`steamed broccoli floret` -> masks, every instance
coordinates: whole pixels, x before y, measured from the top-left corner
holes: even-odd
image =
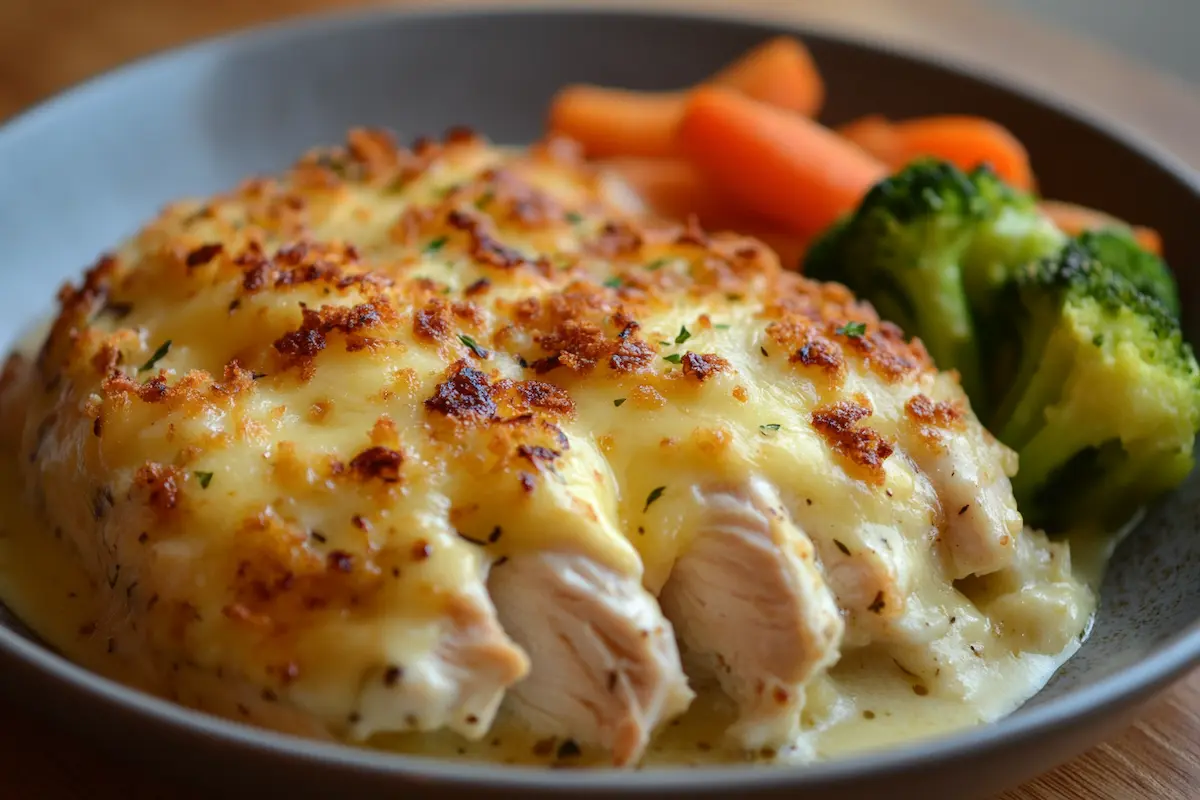
[[[985,386],[981,369],[980,330],[991,326],[992,297],[1016,267],[1059,250],[1065,237],[1038,212],[1033,199],[1006,186],[988,168],[966,173],[946,162],[923,158],[873,187],[855,212],[831,228],[807,253],[803,271],[814,278],[841,282],[872,303],[881,315],[919,336],[940,368],[957,370],[971,399],[983,399]]]
[[[1012,484],[1027,523],[1051,529],[1092,524],[1110,528],[1125,521],[1137,508],[1180,483],[1193,467],[1193,441],[1200,424],[1200,369],[1173,313],[1101,260],[1105,249],[1095,247],[1095,237],[1083,237],[1068,244],[1058,255],[1030,265],[1017,274],[1008,296],[1015,301],[1009,313],[1019,352],[1005,384],[1009,387],[988,423],[994,434],[1019,453],[1019,470]]]
[[[1030,524],[1053,530],[1074,526],[1112,527],[1125,521],[1133,511],[1185,479],[1193,464],[1193,441],[1200,424],[1200,369],[1179,328],[1179,296],[1167,265],[1137,244],[1130,231],[1114,228],[1068,238],[1040,211],[1034,196],[1007,186],[987,169],[966,173],[945,162],[922,159],[872,188],[857,210],[836,224],[810,249],[803,268],[814,278],[840,281],[874,304],[880,313],[923,340],[940,368],[958,370],[974,410],[994,434],[1019,453],[1019,470],[1013,483],[1020,509]]]
[[[1117,228],[1110,228],[1105,230],[1085,232],[1079,238],[1080,244],[1101,263],[1126,278],[1141,292],[1159,301],[1173,317],[1178,317],[1180,313],[1180,301],[1174,280],[1167,266],[1162,259],[1144,249],[1139,245],[1130,231]]]

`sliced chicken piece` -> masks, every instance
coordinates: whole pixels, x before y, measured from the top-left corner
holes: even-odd
[[[557,552],[518,555],[492,570],[488,585],[505,629],[529,654],[533,665],[528,676],[508,693],[517,713],[539,734],[569,737],[582,744],[595,744],[610,750],[616,766],[638,762],[655,728],[686,710],[693,697],[681,665],[673,628],[637,576],[621,574],[583,555]]]
[[[699,656],[739,708],[739,720],[727,733],[747,749],[789,744],[799,733],[807,683],[837,661],[844,625],[835,600],[818,568],[811,540],[790,520],[771,484],[757,479],[744,488],[722,489],[702,494],[701,526],[687,551],[678,559],[660,596],[661,605],[691,655]]]
[[[378,731],[410,730],[430,731],[445,727],[471,739],[478,739],[487,733],[507,689],[530,672],[529,658],[506,634],[481,583],[466,588],[450,600],[435,644],[417,660],[381,668],[366,684],[360,698],[360,710],[351,733],[363,739]]]
[[[1012,561],[1023,522],[1015,503],[1010,482],[1001,462],[983,447],[978,446],[973,437],[950,435],[938,444],[913,447],[910,454],[921,470],[927,474],[942,504],[944,524],[941,540],[951,578],[958,579],[971,575],[982,575],[1001,569]]]
[[[870,523],[838,527],[835,532],[817,539],[818,555],[823,566],[825,576],[847,620],[846,645],[861,645],[884,635],[886,629],[902,619],[908,611],[909,593],[913,583],[911,558],[906,554],[907,544],[900,532],[888,526]]]

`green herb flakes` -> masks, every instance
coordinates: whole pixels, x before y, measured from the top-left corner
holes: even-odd
[[[655,488],[649,493],[643,511],[647,511],[650,506],[662,496],[666,488],[665,486],[660,486]]]
[[[172,345],[172,340],[168,339],[161,345],[158,348],[144,364],[139,368],[139,372],[153,369],[159,361],[167,355]]]
[[[846,336],[850,338],[860,338],[866,333],[866,327],[865,323],[859,322],[848,322],[834,330],[836,334]]]
[[[477,358],[484,359],[488,358],[489,354],[487,350],[483,348],[470,336],[463,334],[458,337],[464,346],[466,346]]]

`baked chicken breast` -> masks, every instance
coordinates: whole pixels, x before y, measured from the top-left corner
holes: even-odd
[[[728,740],[744,750],[789,747],[838,706],[805,709],[815,686],[837,687],[837,666],[850,654],[877,653],[923,692],[969,703],[995,662],[1024,652],[1057,653],[1078,633],[1090,608],[1087,590],[1071,578],[1065,547],[1024,529],[1009,486],[1016,459],[978,424],[954,375],[939,373],[922,348],[839,285],[815,283],[781,267],[773,252],[756,240],[648,217],[629,193],[558,140],[520,151],[497,148],[464,130],[402,149],[380,131],[353,130],[345,146],[312,152],[280,179],[254,179],[219,197],[176,204],[60,293],[60,311],[37,357],[9,363],[5,403],[19,409],[20,457],[32,498],[72,546],[108,603],[98,631],[143,662],[166,694],[197,707],[276,728],[358,741],[389,733],[443,730],[475,741],[506,724],[603,754],[617,765],[637,765],[658,730],[687,711],[698,691],[722,692],[734,709]]]

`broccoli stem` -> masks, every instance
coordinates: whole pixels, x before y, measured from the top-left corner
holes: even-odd
[[[1003,390],[1003,398],[989,421],[988,427],[995,432],[1000,440],[1020,451],[1046,423],[1045,410],[1057,402],[1061,394],[1065,376],[1069,374],[1075,355],[1068,336],[1065,342],[1055,326],[1027,320],[1024,325],[1017,371],[1009,387],[997,387]]]
[[[972,318],[957,266],[923,258],[917,269],[908,275],[908,296],[916,299],[911,310],[912,326],[908,330],[920,333],[920,339],[939,368],[957,370],[963,387],[970,398],[982,397],[983,379]]]
[[[1063,430],[1064,425],[1045,425],[1033,433],[1022,446],[1016,447],[1019,457],[1019,468],[1012,480],[1013,490],[1020,508],[1036,506],[1045,486],[1052,484],[1057,473],[1067,467],[1078,454],[1089,446],[1087,431],[1073,429],[1069,433]]]
[[[1092,520],[1107,529],[1114,529],[1125,523],[1143,506],[1182,482],[1191,471],[1193,460],[1185,453],[1166,454],[1159,451],[1134,455],[1126,451],[1119,440],[1115,439],[1098,448],[1089,448],[1085,451],[1091,458],[1075,459],[1065,465],[1032,495],[1022,487],[1024,493],[1018,497],[1027,520],[1037,525],[1068,528],[1080,519]]]

